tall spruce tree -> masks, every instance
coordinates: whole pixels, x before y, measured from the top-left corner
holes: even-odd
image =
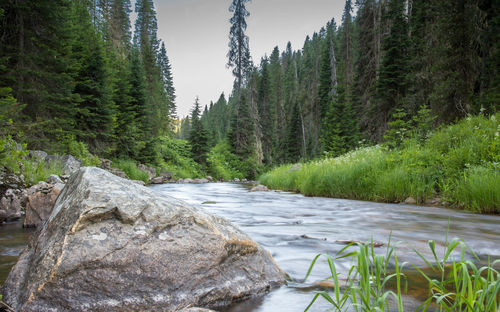
[[[193,159],[198,163],[202,165],[206,165],[207,154],[209,150],[208,139],[208,134],[203,125],[200,119],[201,117],[201,111],[198,96],[195,101],[191,116],[191,128],[189,134],[189,141],[191,145],[191,151]]]
[[[248,116],[239,116],[240,112],[249,112],[248,102],[243,103],[242,98],[242,87],[251,64],[249,46],[249,38],[245,33],[247,26],[245,18],[250,15],[245,6],[250,0],[233,0],[228,10],[234,15],[230,20],[231,25],[229,37],[229,51],[227,55],[228,59],[228,66],[233,68],[233,74],[236,80],[236,94],[237,98],[236,107],[234,111],[235,115],[231,124],[233,137],[233,146],[237,154],[242,154],[248,147],[248,142],[250,142],[249,133],[244,130],[248,127],[240,128],[242,124],[240,118],[250,123],[252,119],[246,120]]]
[[[77,135],[79,139],[87,143],[93,152],[103,150],[103,146],[110,145],[114,132],[115,108],[112,98],[112,88],[108,62],[105,52],[104,43],[99,33],[96,33],[86,6],[78,1],[74,2],[75,29],[77,33],[75,43],[73,47],[73,55],[77,68],[75,78],[74,94],[76,95],[78,112],[76,116]]]

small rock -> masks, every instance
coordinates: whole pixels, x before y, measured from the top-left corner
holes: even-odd
[[[27,195],[28,193],[26,208],[25,207],[26,214],[23,226],[27,228],[36,227],[40,226],[43,222],[47,220],[51,214],[55,203],[58,197],[65,185],[61,183],[59,183],[52,185],[42,181],[27,190]]]
[[[7,212],[4,210],[0,210],[0,223],[4,222],[7,218]]]
[[[192,183],[195,181],[193,179],[187,178],[186,180],[185,178],[183,183]]]
[[[47,183],[52,184],[56,184],[61,183],[59,184],[64,184],[64,183],[58,175],[50,175],[47,180]]]
[[[82,161],[76,158],[71,155],[57,156],[59,155],[51,155],[47,156],[46,161],[50,164],[55,162],[59,162],[62,163],[63,169],[64,174],[68,174],[69,175],[74,172],[78,170],[81,166],[82,165]]]
[[[29,151],[28,157],[33,160],[35,160],[37,159],[44,162],[48,155],[45,151],[33,150],[35,151]]]
[[[248,182],[248,180],[244,178],[244,179],[241,180],[241,182]]]
[[[129,178],[126,173],[122,170],[114,168],[112,168],[112,169],[108,171],[115,175],[125,179],[129,179]]]
[[[145,186],[145,182],[141,180],[133,180],[131,181],[139,185]]]
[[[142,171],[146,172],[148,175],[150,180],[151,179],[155,177],[156,177],[156,169],[143,164],[138,164],[137,168]]]
[[[233,178],[233,182],[240,182],[240,179],[239,178],[235,178],[234,180]]]
[[[183,184],[184,183],[184,179],[181,178],[177,180],[178,185],[179,184]]]
[[[417,201],[412,197],[408,197],[404,202],[404,203],[409,205],[413,205],[417,204]]]
[[[166,171],[161,171],[159,174],[159,176],[161,176],[165,178],[165,180],[171,180],[172,178],[172,174],[170,172]]]
[[[211,182],[215,181],[214,180],[212,176],[207,176],[206,179]]]
[[[112,161],[108,159],[100,158],[100,163],[101,161],[100,168],[101,168],[108,171],[112,170]]]
[[[262,185],[258,185],[254,187],[249,191],[252,192],[260,192],[269,191],[269,190],[266,186]]]
[[[163,176],[159,176],[159,177],[152,178],[150,181],[151,184],[163,184],[165,181]]]

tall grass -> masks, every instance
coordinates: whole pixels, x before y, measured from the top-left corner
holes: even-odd
[[[130,179],[133,180],[138,180],[142,181],[146,183],[149,183],[149,175],[145,172],[137,168],[137,167],[136,163],[132,160],[125,160],[121,159],[123,160],[114,160],[113,162],[113,166],[125,172]]]
[[[352,310],[365,312],[372,311],[393,311],[396,307],[398,312],[403,312],[403,297],[402,282],[407,283],[406,278],[402,271],[406,263],[399,264],[395,248],[391,246],[389,242],[385,255],[376,255],[372,244],[357,244],[359,250],[348,252],[352,244],[342,249],[336,257],[326,255],[331,275],[327,279],[333,281],[334,285],[333,293],[324,291],[318,292],[304,311],[308,311],[318,298],[322,297],[330,303],[335,311],[343,311]],[[442,258],[438,258],[434,241],[429,241],[429,246],[434,258],[430,260],[426,259],[421,253],[415,250],[418,255],[440,278],[432,278],[421,269],[414,265],[413,266],[428,282],[428,299],[424,301],[416,311],[426,312],[432,305],[440,311],[447,312],[497,312],[500,307],[500,274],[494,267],[500,260],[493,261],[486,266],[478,268],[474,263],[466,258],[467,252],[477,259],[477,257],[462,240],[456,238],[449,241],[447,237]],[[341,286],[335,265],[335,261],[349,256],[353,257],[354,262],[347,274],[347,285],[341,294]],[[317,255],[313,260],[306,275],[307,278],[321,255]],[[395,292],[387,287],[390,280],[396,280]],[[388,272],[389,263],[394,263],[396,269],[392,272]],[[454,256],[458,250],[460,255],[458,261]],[[390,306],[390,297],[397,307]]]
[[[49,163],[34,159],[36,160],[25,160],[23,164],[24,164],[24,168],[23,173],[27,185],[34,185],[41,181],[46,181],[50,175],[62,175],[64,171],[63,168],[63,164],[59,161],[53,161]]]
[[[390,202],[401,202],[411,196],[420,204],[437,197],[457,207],[471,210],[477,212],[500,213],[499,191],[500,161],[500,113],[489,118],[481,116],[466,118],[457,124],[442,129],[432,134],[428,140],[422,143],[419,139],[408,139],[402,142],[400,147],[392,150],[384,146],[377,146],[360,149],[346,154],[339,157],[313,161],[299,166],[285,165],[274,169],[260,177],[260,182],[270,188],[300,192],[309,196],[320,196]]]

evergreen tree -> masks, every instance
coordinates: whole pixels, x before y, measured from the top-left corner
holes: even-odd
[[[260,119],[260,126],[262,133],[262,138],[263,160],[264,164],[270,165],[273,164],[276,143],[277,137],[276,107],[271,100],[271,80],[269,68],[269,62],[267,58],[263,58],[261,61],[261,76],[258,88],[258,106]]]
[[[388,11],[386,17],[391,23],[389,34],[384,38],[382,47],[384,54],[379,72],[379,79],[377,83],[377,104],[372,111],[374,118],[379,126],[379,131],[383,131],[386,127],[386,121],[394,109],[404,107],[403,99],[406,97],[407,81],[406,77],[409,69],[409,55],[408,51],[410,44],[408,34],[408,21],[405,12],[405,0],[390,0],[388,6]]]
[[[250,116],[239,116],[240,111],[246,113],[251,114],[247,103],[242,101],[242,88],[244,80],[251,65],[249,47],[249,40],[245,33],[247,26],[245,18],[249,16],[249,12],[245,9],[245,4],[251,0],[234,0],[229,8],[229,12],[234,13],[230,20],[231,26],[229,37],[229,51],[227,55],[228,59],[228,66],[233,68],[233,74],[236,80],[236,87],[237,100],[234,118],[235,119],[232,123],[233,145],[237,154],[242,154],[248,147],[248,142],[252,139],[245,137],[249,132],[239,128],[243,123],[240,118],[248,122],[252,122]]]
[[[91,22],[90,16],[86,7],[78,2],[74,2],[74,7],[75,23],[77,34],[73,50],[73,56],[78,67],[76,72],[74,92],[77,98],[78,112],[76,117],[78,133],[77,134],[79,139],[87,143],[93,152],[97,151],[105,145],[109,145],[112,140],[114,132],[115,108],[112,99],[111,81],[108,69],[109,67],[104,48],[104,44],[99,34],[96,34]]]
[[[162,42],[158,60],[160,69],[161,71],[161,75],[165,90],[163,91],[167,94],[169,104],[168,108],[171,118],[176,118],[176,111],[175,102],[176,98],[171,66],[167,55],[165,46],[164,42]]]
[[[206,165],[207,154],[209,150],[208,139],[208,134],[205,129],[200,119],[200,107],[199,100],[200,99],[196,98],[192,112],[191,117],[191,127],[189,135],[189,141],[191,145],[191,151],[193,159],[198,163],[202,165]]]

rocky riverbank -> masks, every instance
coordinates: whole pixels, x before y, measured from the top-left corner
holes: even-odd
[[[17,175],[7,172],[7,170],[0,170],[0,225],[4,222],[11,222],[16,221],[25,216],[24,226],[29,227],[35,227],[41,224],[49,216],[55,202],[65,183],[71,174],[77,171],[82,165],[82,161],[70,155],[50,155],[43,151],[30,151],[27,157],[49,166],[54,163],[58,163],[62,168],[62,175],[52,175],[45,181],[40,182],[35,185],[28,185],[23,175]],[[187,183],[200,184],[214,182],[219,182],[208,176],[203,178],[187,179],[177,179],[169,171],[162,171],[158,172],[155,168],[142,164],[138,164],[137,169],[147,174],[148,178],[148,184],[140,180],[132,180],[139,185],[153,184],[176,183]],[[107,159],[100,159],[100,163],[99,167],[121,178],[130,179],[124,171],[114,166],[112,161]],[[236,179],[231,182],[247,182]]]
[[[10,274],[3,288],[5,302],[18,311],[47,311],[51,310],[86,311],[90,310],[111,311],[133,310],[150,311],[172,311],[195,306],[215,308],[260,294],[285,281],[285,275],[277,266],[268,252],[223,218],[216,217],[171,197],[160,196],[148,189],[98,168],[84,167],[72,175],[55,203],[54,210],[36,238],[31,241]]]

